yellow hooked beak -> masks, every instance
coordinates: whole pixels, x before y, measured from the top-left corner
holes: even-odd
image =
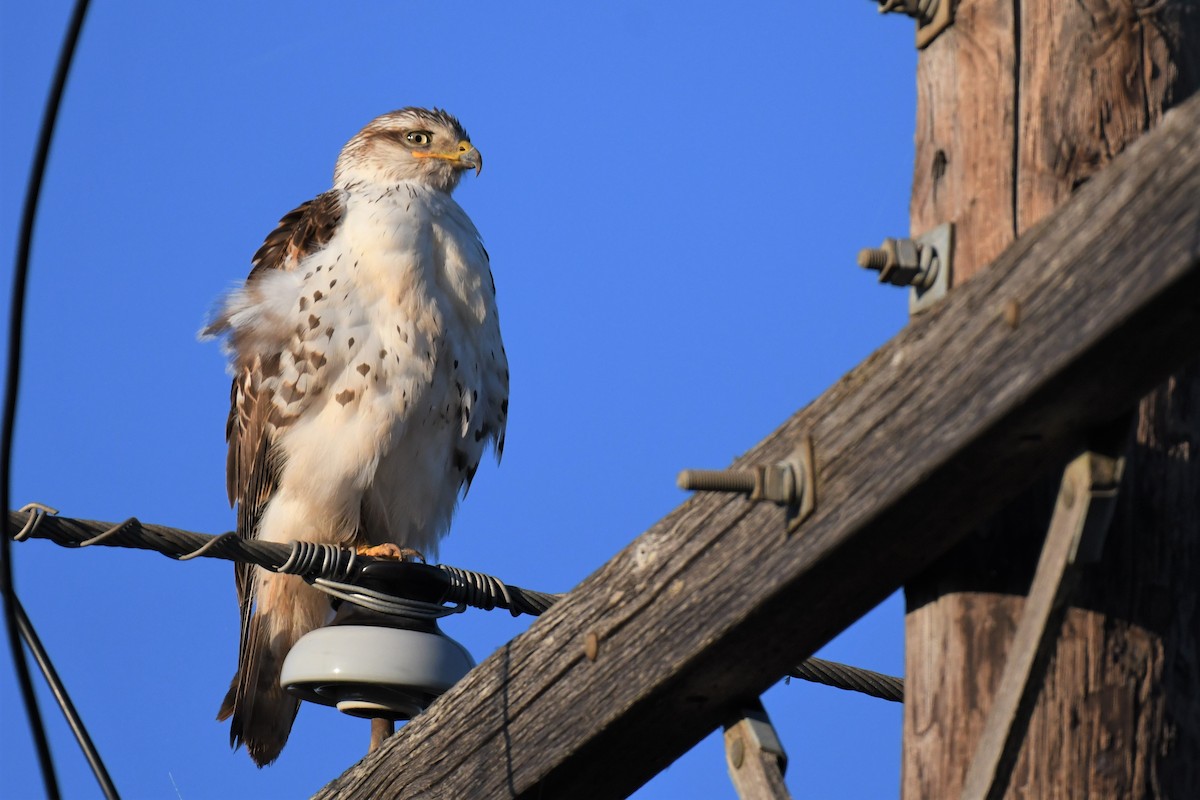
[[[412,154],[414,158],[436,158],[451,161],[457,167],[465,169],[474,168],[478,176],[482,169],[482,155],[469,141],[463,140],[458,143],[454,151],[444,153],[415,151]]]

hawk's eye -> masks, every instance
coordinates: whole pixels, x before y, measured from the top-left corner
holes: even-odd
[[[406,134],[406,140],[410,143],[415,145],[422,146],[430,144],[432,138],[432,134],[426,131],[413,131]]]

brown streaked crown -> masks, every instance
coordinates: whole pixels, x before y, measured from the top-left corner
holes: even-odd
[[[357,184],[392,184],[407,180],[418,180],[442,191],[451,192],[456,187],[464,167],[478,165],[478,152],[473,162],[440,157],[457,151],[462,143],[470,143],[469,135],[457,118],[444,110],[407,107],[380,116],[370,122],[346,144],[339,157],[334,178],[336,187],[343,188]]]

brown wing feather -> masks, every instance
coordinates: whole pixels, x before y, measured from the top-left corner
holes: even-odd
[[[263,387],[263,381],[277,374],[280,353],[243,353],[234,339],[236,375],[231,390],[231,407],[227,423],[226,436],[229,448],[227,460],[227,486],[230,502],[238,506],[238,533],[246,538],[253,538],[262,508],[275,490],[278,476],[278,458],[271,455],[276,420],[271,417],[271,393]],[[330,191],[304,203],[283,217],[255,254],[248,283],[267,270],[294,270],[303,257],[322,248],[332,237],[343,215],[342,199],[338,192]]]
[[[273,269],[294,269],[302,257],[323,247],[332,236],[343,215],[342,197],[340,191],[330,190],[302,204],[284,216],[273,231],[268,235],[252,259],[253,268],[249,276],[252,280],[261,271]]]
[[[227,452],[227,489],[230,503],[237,506],[237,533],[246,540],[256,538],[259,518],[277,488],[282,460],[274,441],[282,421],[274,414],[273,393],[264,383],[278,373],[280,353],[248,352],[236,334],[232,338],[237,373],[232,381],[230,410],[226,425]],[[294,270],[305,256],[320,249],[330,241],[343,215],[342,197],[339,192],[329,191],[301,205],[283,217],[253,257],[248,283],[269,269]],[[247,694],[255,691],[259,670],[254,654],[263,648],[253,640],[254,572],[251,565],[236,564],[235,581],[240,608],[241,624],[237,673],[219,712],[218,720],[233,716],[230,734],[234,747],[242,740],[244,727],[251,723],[245,712]],[[214,334],[228,331],[227,321],[219,318],[208,330]]]

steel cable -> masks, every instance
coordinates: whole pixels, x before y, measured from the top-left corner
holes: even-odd
[[[876,672],[816,658],[810,658],[789,672],[789,676],[834,687],[866,694],[878,698],[896,702],[903,702],[904,696],[903,679]]]
[[[49,507],[32,504],[19,511],[9,511],[9,528],[19,530],[17,538],[44,538],[69,548],[100,545],[152,550],[178,560],[206,557],[249,562],[273,570],[301,576],[332,596],[381,613],[438,616],[454,613],[465,605],[486,610],[504,608],[515,616],[523,614],[538,616],[564,596],[540,592],[506,584],[494,576],[446,565],[429,565],[444,574],[449,584],[441,601],[459,606],[436,605],[344,582],[358,566],[378,560],[336,546],[297,542],[289,544],[257,542],[229,533],[216,536],[142,523],[134,517],[117,524],[59,517]],[[903,682],[900,678],[812,657],[788,672],[789,676],[897,702],[903,702]]]

